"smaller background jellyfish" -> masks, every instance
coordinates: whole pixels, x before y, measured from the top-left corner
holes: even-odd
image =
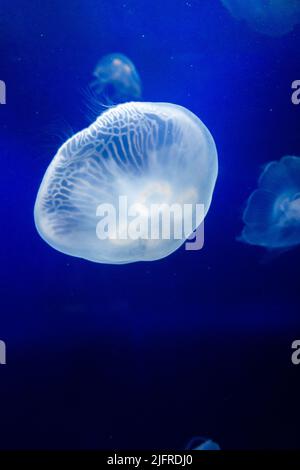
[[[130,59],[124,55],[119,53],[112,53],[102,57],[95,67],[93,74],[95,78],[90,85],[90,89],[97,99],[108,104],[118,104],[123,102],[140,100],[141,96],[141,81],[138,73],[134,65]]]
[[[273,250],[285,250],[300,244],[300,158],[295,156],[285,156],[279,161],[273,161],[266,165],[258,181],[258,188],[250,196],[247,202],[243,215],[243,221],[245,225],[239,240],[249,244],[261,246]]]
[[[210,439],[209,439],[202,437],[193,437],[188,443],[186,447],[186,450],[203,450],[201,451],[211,450],[216,451],[221,450],[219,445]]]
[[[300,4],[299,0],[220,0],[224,5],[237,20],[245,20],[252,29],[263,34],[275,37],[285,35],[294,29],[294,26],[300,23]]]

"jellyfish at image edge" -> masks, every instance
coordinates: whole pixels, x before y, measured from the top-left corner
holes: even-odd
[[[296,25],[300,23],[300,4],[299,0],[221,0],[223,4],[236,19],[246,21],[249,26],[254,30],[260,33],[271,36],[278,37],[286,34],[292,31]]]
[[[124,55],[119,53],[112,53],[102,57],[96,66],[93,73],[94,79],[90,84],[90,88],[92,92],[97,99],[105,104],[106,102],[116,104],[132,100],[139,100],[141,97],[141,81],[138,73],[134,65],[130,59]]]
[[[189,442],[186,447],[186,450],[190,450],[211,451],[217,451],[221,450],[219,445],[217,443],[210,439],[202,437],[193,437]]]
[[[250,196],[243,214],[243,220],[245,224],[239,240],[249,244],[262,246],[269,249],[288,249],[300,244],[300,158],[295,156],[284,156],[281,160],[268,163],[265,167],[258,181],[258,188]]]
[[[66,254],[101,263],[120,264],[138,261],[151,261],[167,256],[181,246],[187,238],[186,233],[176,237],[175,232],[182,224],[183,212],[174,211],[169,237],[153,237],[151,231],[135,236],[127,236],[133,225],[147,227],[149,222],[157,236],[159,220],[152,217],[152,207],[161,210],[175,206],[191,208],[189,220],[191,233],[202,223],[210,205],[218,170],[217,153],[214,141],[209,131],[195,114],[176,104],[131,102],[113,107],[105,112],[92,124],[66,141],[59,149],[46,171],[37,196],[34,211],[35,224],[40,235],[49,245]],[[203,212],[197,217],[197,205],[203,206]],[[110,215],[111,225],[105,220]]]

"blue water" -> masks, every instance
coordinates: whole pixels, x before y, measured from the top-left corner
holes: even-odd
[[[273,38],[256,33],[231,17],[219,0],[166,0],[162,2],[130,0],[47,0],[2,0],[0,8],[0,77],[7,85],[7,105],[0,106],[1,204],[1,255],[0,338],[7,344],[7,365],[0,368],[0,448],[47,448],[182,449],[193,436],[206,435],[225,449],[299,448],[299,370],[291,361],[291,342],[300,337],[299,298],[299,248],[268,260],[262,248],[248,246],[235,240],[242,230],[241,218],[247,196],[255,189],[262,165],[286,154],[300,155],[299,123],[300,108],[291,103],[291,82],[300,78],[300,28],[283,37]],[[141,76],[144,100],[173,102],[189,108],[208,126],[217,144],[219,155],[219,175],[212,204],[205,222],[205,247],[200,251],[188,252],[183,249],[160,261],[119,266],[95,264],[61,254],[50,247],[37,235],[33,220],[33,205],[43,174],[58,148],[66,138],[89,123],[82,91],[90,81],[93,69],[102,55],[115,52],[126,54],[132,60]]]

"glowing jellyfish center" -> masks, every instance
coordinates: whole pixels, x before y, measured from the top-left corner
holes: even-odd
[[[44,240],[59,251],[71,255],[102,263],[123,263],[160,259],[175,251],[201,223],[209,208],[217,175],[217,152],[212,136],[204,125],[193,113],[182,107],[167,103],[142,103],[134,102],[119,105],[105,112],[88,128],[73,136],[58,151],[46,172],[39,190],[34,210],[36,227]],[[198,211],[199,206],[203,207],[203,211]]]
[[[295,223],[298,224],[300,223],[300,194],[297,194],[290,197],[284,197],[280,202],[278,209],[280,212],[280,223],[283,225],[287,225]]]

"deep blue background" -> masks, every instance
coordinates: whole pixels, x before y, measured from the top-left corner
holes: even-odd
[[[0,366],[0,448],[110,448],[181,449],[195,434],[211,437],[224,448],[274,448],[299,447],[299,386],[300,368],[291,364],[291,342],[300,337],[299,248],[267,261],[262,249],[241,244],[235,240],[242,228],[241,215],[246,199],[255,188],[262,164],[288,154],[300,155],[300,108],[291,104],[291,82],[300,78],[300,28],[282,38],[270,38],[256,33],[230,16],[219,0],[166,0],[162,2],[142,0],[31,0],[0,0],[0,78],[7,83],[7,104],[0,107],[1,207],[1,255],[0,338],[7,342],[7,366]],[[93,68],[102,54],[121,51],[132,59],[143,80],[143,100],[173,102],[188,107],[204,121],[214,136],[219,152],[219,177],[205,227],[205,248],[199,252],[187,252],[182,249],[160,261],[120,266],[95,264],[56,252],[39,238],[33,222],[33,204],[44,172],[59,145],[72,133],[88,125],[82,91],[90,80]]]

